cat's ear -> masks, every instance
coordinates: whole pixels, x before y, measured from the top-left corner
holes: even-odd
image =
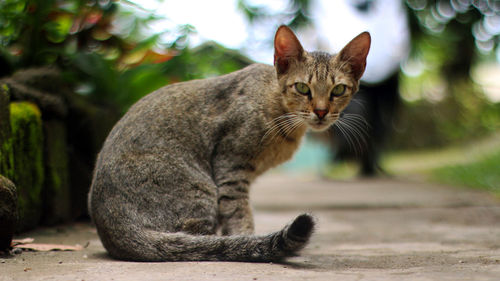
[[[340,51],[339,56],[341,61],[346,62],[351,66],[351,69],[355,79],[359,80],[363,74],[365,70],[366,66],[366,58],[368,54],[370,48],[371,42],[371,35],[367,32],[363,32],[353,39]]]
[[[297,60],[298,61],[302,59],[304,51],[299,41],[291,29],[286,26],[282,25],[278,29],[275,36],[274,43],[274,64],[278,74],[283,74],[287,72],[292,61]]]

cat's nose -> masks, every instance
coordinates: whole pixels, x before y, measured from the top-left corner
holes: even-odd
[[[324,117],[328,112],[328,110],[326,109],[314,109],[314,113],[317,115],[320,120],[324,118]]]

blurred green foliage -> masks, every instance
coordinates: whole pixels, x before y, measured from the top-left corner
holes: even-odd
[[[403,107],[400,111],[395,123],[396,135],[391,141],[393,147],[408,149],[438,147],[458,143],[462,143],[490,135],[500,129],[500,103],[493,103],[484,94],[483,89],[468,78],[456,79],[450,84],[436,71],[426,71],[417,77],[409,77],[401,75],[401,82],[402,94],[405,98]],[[416,97],[405,96],[409,94],[420,95]]]
[[[189,25],[181,26],[155,33],[150,32],[150,25],[162,18],[149,11],[144,10],[132,2],[127,1],[53,0],[7,0],[0,3],[0,76],[6,76],[18,69],[35,66],[56,64],[63,70],[66,79],[72,82],[75,87],[75,91],[97,102],[116,105],[123,111],[144,95],[168,83],[209,76],[218,75],[236,70],[250,63],[246,57],[213,43],[209,49],[210,53],[203,54],[187,48],[188,35],[196,31]],[[163,35],[169,35],[170,41],[166,43]]]
[[[77,91],[83,94],[93,95],[100,100],[111,102],[120,106],[124,111],[143,96],[169,83],[216,76],[234,71],[249,65],[252,61],[239,53],[212,42],[208,42],[194,49],[185,48],[181,50],[175,50],[175,55],[171,55],[166,62],[158,63],[143,63],[136,66],[117,71],[112,62],[95,53],[86,53],[78,54],[73,62],[83,82],[79,86]]]
[[[404,102],[404,106],[396,124],[397,130],[396,136],[393,140],[393,147],[408,148],[436,147],[452,143],[463,142],[490,134],[500,129],[500,105],[488,99],[482,87],[472,80],[471,74],[476,67],[487,61],[495,61],[494,53],[500,38],[500,29],[491,25],[500,18],[500,2],[483,0],[473,1],[439,0],[407,0],[412,43],[411,57],[403,66],[403,72],[401,76],[401,92]]]
[[[113,1],[55,0],[8,0],[1,2],[0,26],[1,62],[4,70],[1,75],[8,75],[18,69],[36,66],[57,64],[65,73],[66,78],[72,82],[80,93],[85,94],[97,101],[115,103],[122,107],[130,103],[126,99],[132,99],[164,84],[166,80],[155,63],[166,61],[172,57],[165,46],[160,44],[159,34],[150,34],[143,32],[151,22],[159,18],[150,12],[144,16],[136,16],[133,8],[120,5]],[[150,51],[155,47],[163,51]],[[135,67],[144,63],[139,69]]]
[[[500,175],[499,171],[500,163],[500,149],[483,158],[478,161],[470,163],[444,167],[437,169],[432,172],[432,178],[439,182],[449,184],[466,186],[474,188],[486,189],[495,193],[500,196]]]

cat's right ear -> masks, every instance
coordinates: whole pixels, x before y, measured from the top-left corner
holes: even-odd
[[[275,36],[274,43],[274,65],[277,71],[278,75],[286,73],[288,70],[292,61],[294,60],[298,61],[302,59],[304,51],[299,41],[291,29],[284,25],[281,25],[278,29]]]

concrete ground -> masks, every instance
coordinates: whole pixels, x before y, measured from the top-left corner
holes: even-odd
[[[280,264],[263,263],[193,262],[142,263],[114,261],[108,257],[91,225],[80,223],[54,228],[42,229],[23,235],[35,238],[38,243],[80,244],[86,246],[85,250],[70,252],[25,252],[10,258],[0,259],[0,280],[271,280],[500,280],[500,201],[487,194],[470,190],[391,179],[344,181],[329,181],[271,174],[263,177],[253,186],[252,195],[255,212],[256,232],[263,233],[278,230],[299,213],[309,212],[316,216],[318,227],[309,246],[298,256]]]

